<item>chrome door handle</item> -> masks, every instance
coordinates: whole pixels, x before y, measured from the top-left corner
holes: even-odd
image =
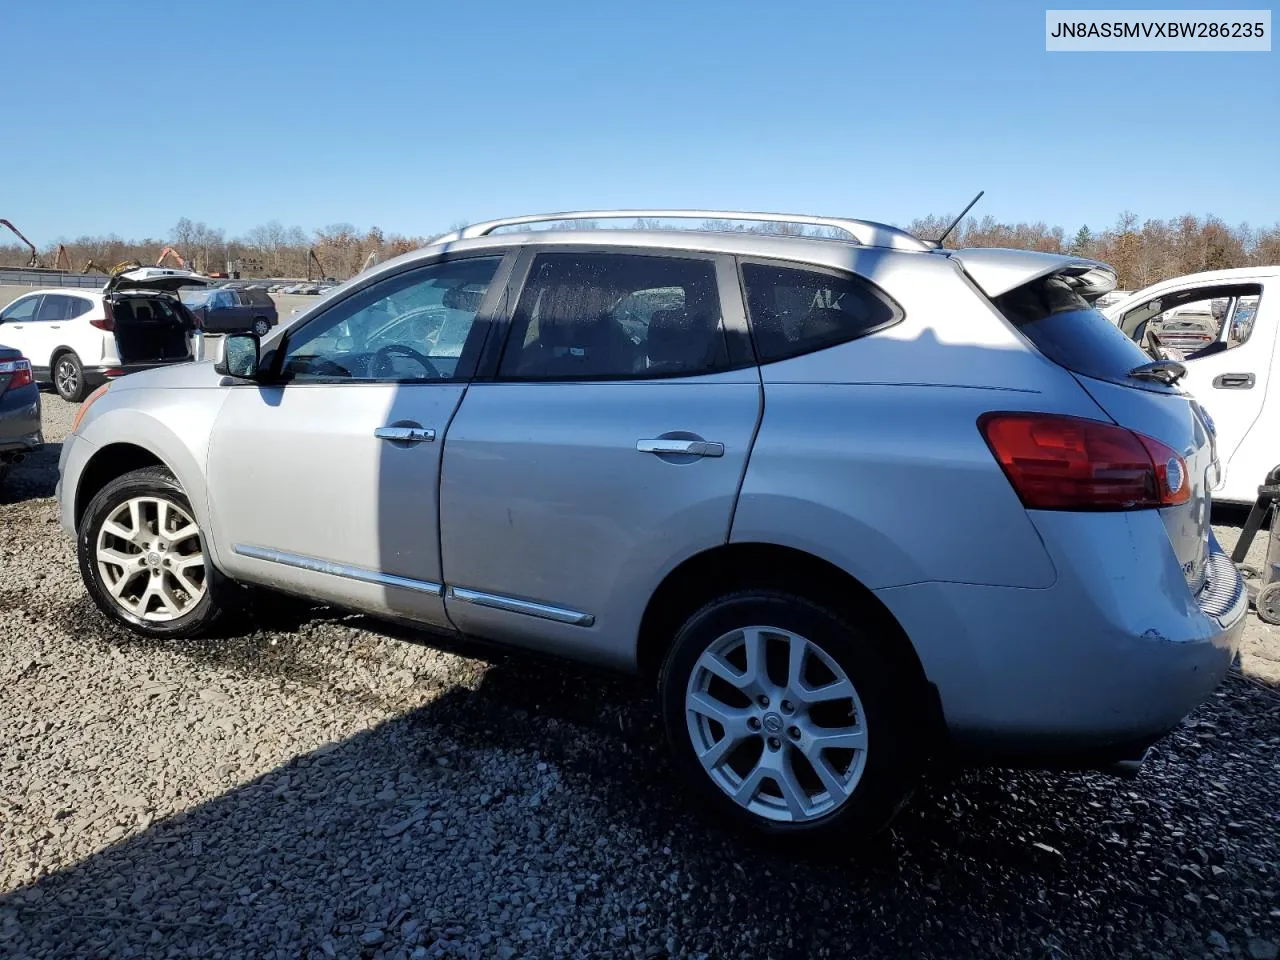
[[[51,324],[51,329],[61,329],[61,325],[59,324]]]
[[[638,440],[636,446],[637,451],[644,453],[687,455],[706,457],[721,457],[724,453],[724,443],[699,440],[671,439],[657,438]]]
[[[406,426],[384,426],[375,429],[375,438],[398,442],[414,443],[435,441],[436,433],[434,429]]]

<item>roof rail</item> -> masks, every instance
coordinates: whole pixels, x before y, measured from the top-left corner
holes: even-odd
[[[695,209],[675,210],[616,209],[605,210],[572,211],[505,218],[473,224],[435,239],[433,244],[488,236],[501,228],[546,222],[606,219],[694,219],[704,221],[726,220],[771,223],[790,223],[821,227],[843,232],[850,240],[861,245],[912,250],[932,250],[933,245],[899,228],[875,222],[844,218],[790,214]]]

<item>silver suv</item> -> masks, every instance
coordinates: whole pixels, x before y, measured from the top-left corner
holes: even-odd
[[[1133,765],[1220,682],[1239,644],[1247,603],[1240,579],[1210,533],[1208,492],[1218,471],[1211,424],[1177,384],[1179,365],[1150,359],[1090,305],[1116,281],[1099,262],[1027,251],[947,250],[892,227],[854,220],[695,211],[599,211],[480,223],[369,271],[260,341],[250,334],[226,337],[222,358],[129,376],[94,393],[61,451],[61,513],[89,592],[107,615],[151,637],[187,637],[206,629],[232,601],[234,583],[264,586],[392,618],[633,672],[656,685],[676,764],[693,788],[728,820],[792,843],[861,838],[885,826],[907,796],[925,757],[935,752],[1052,766]],[[538,227],[587,219],[595,229]]]

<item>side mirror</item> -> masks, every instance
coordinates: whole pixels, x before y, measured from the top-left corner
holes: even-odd
[[[215,369],[219,374],[240,379],[253,380],[257,378],[260,366],[260,347],[259,338],[251,333],[238,333],[225,335],[221,358],[215,363]]]

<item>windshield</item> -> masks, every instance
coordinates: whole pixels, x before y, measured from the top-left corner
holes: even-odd
[[[1004,316],[1028,338],[1044,356],[1066,369],[1089,377],[1133,384],[1128,375],[1130,370],[1151,360],[1129,337],[1094,308],[1061,277],[1052,275],[1028,283],[994,299],[994,303]]]

